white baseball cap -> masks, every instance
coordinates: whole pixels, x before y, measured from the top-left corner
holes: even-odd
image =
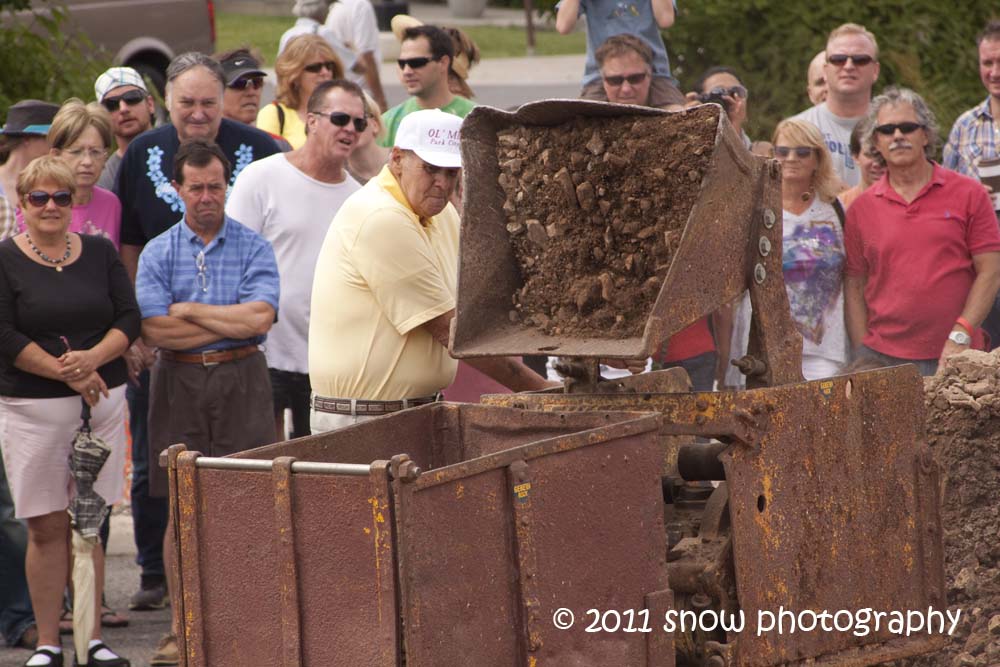
[[[460,117],[435,109],[428,109],[410,113],[402,119],[396,133],[395,146],[401,149],[411,150],[424,161],[435,166],[445,168],[461,168],[460,137],[460,129],[463,121]]]
[[[136,87],[148,93],[146,85],[141,75],[134,69],[130,67],[112,67],[100,75],[95,83],[95,94],[98,101],[103,101],[104,97],[112,90],[120,86],[129,85]]]

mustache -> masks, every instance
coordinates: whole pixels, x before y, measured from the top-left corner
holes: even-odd
[[[908,141],[903,139],[894,141],[890,144],[889,149],[891,151],[903,149],[910,149],[914,146]]]

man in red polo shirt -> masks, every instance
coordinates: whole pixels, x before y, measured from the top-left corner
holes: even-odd
[[[886,161],[886,174],[856,200],[847,213],[845,239],[847,259],[844,290],[846,328],[857,353],[896,363],[914,362],[923,375],[931,375],[945,358],[968,348],[982,336],[978,327],[990,309],[1000,285],[1000,229],[988,195],[978,181],[945,169],[930,160],[939,139],[934,118],[923,99],[911,90],[891,88],[873,100],[869,115],[873,144]]]

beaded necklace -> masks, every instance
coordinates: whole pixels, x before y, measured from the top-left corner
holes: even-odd
[[[69,234],[66,235],[66,250],[64,254],[61,258],[53,258],[48,256],[37,247],[30,236],[31,235],[26,233],[27,242],[32,251],[44,261],[55,266],[55,269],[58,273],[63,271],[62,263],[68,260],[71,255],[71,240]]]

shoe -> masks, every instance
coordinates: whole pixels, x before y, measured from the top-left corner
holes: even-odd
[[[114,653],[107,645],[102,642],[90,647],[87,654],[88,657],[86,667],[130,667],[130,661],[127,659],[116,654],[113,658],[102,660],[95,658],[94,654],[103,649],[107,650]],[[78,661],[78,657],[74,655],[73,667],[82,667]]]
[[[37,647],[38,635],[37,625],[32,624],[25,629],[20,637],[14,647],[18,648],[22,648],[34,651]]]
[[[59,634],[64,635],[73,634],[73,617],[71,609],[64,609],[63,613],[60,618],[59,625]]]
[[[170,666],[179,665],[180,661],[179,652],[176,636],[171,633],[162,637],[158,645],[156,652],[151,659],[149,664],[152,666]]]
[[[49,657],[50,661],[48,667],[63,667],[64,663],[62,653],[56,654],[46,649],[42,649],[38,650],[35,650],[25,663],[29,662],[37,655],[43,655]]]
[[[120,615],[114,610],[103,604],[101,610],[101,625],[105,628],[117,628],[126,627],[130,624],[128,618]]]
[[[165,584],[161,583],[148,588],[143,587],[132,596],[128,605],[130,610],[139,611],[159,610],[164,608],[169,605],[169,598]]]

